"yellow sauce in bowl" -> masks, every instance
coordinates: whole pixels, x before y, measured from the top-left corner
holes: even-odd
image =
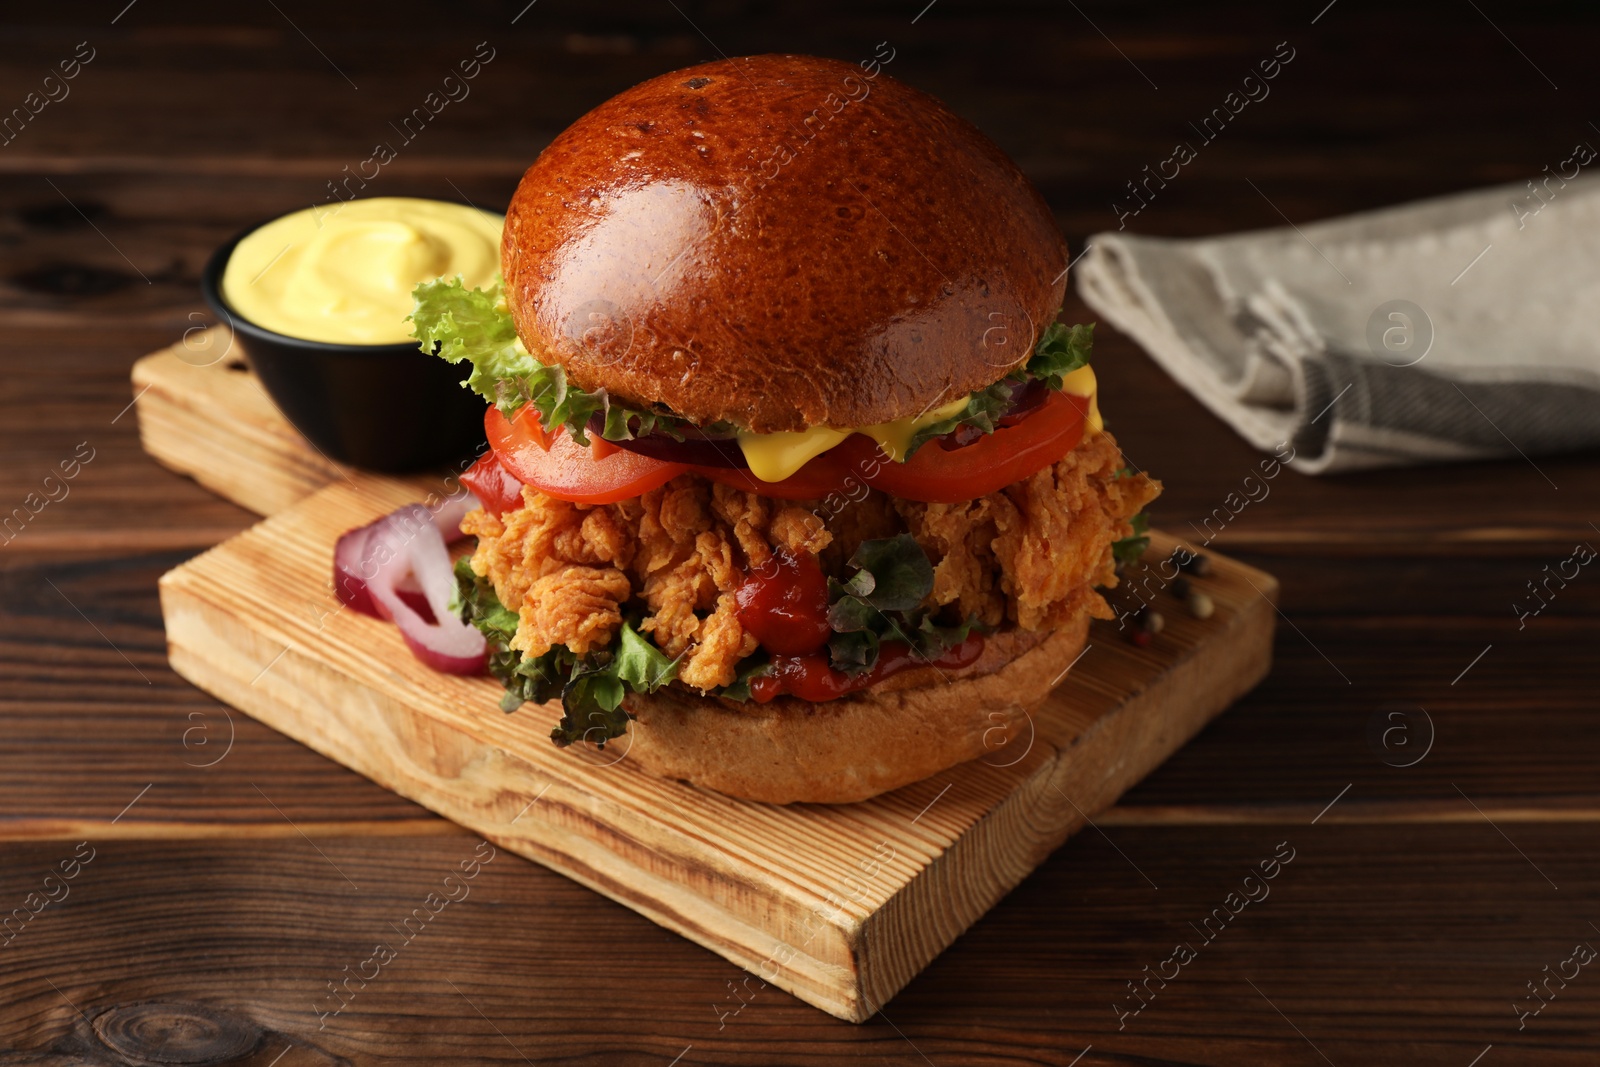
[[[230,256],[222,280],[223,297],[235,312],[264,329],[299,339],[342,344],[379,345],[410,341],[411,292],[416,284],[439,277],[461,275],[467,288],[490,286],[499,270],[503,216],[448,202],[410,198],[372,198],[324,208],[315,207],[278,218],[243,237]]]

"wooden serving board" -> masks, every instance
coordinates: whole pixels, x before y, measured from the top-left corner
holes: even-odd
[[[434,673],[409,655],[394,627],[341,608],[331,589],[331,550],[339,534],[426,494],[429,479],[400,480],[343,470],[315,453],[276,414],[249,373],[177,348],[141,359],[134,370],[143,444],[155,458],[269,518],[163,576],[160,591],[172,667],[198,686],[301,742],[509,849],[556,869],[752,971],[748,990],[768,981],[841,1018],[864,1021],[1060,844],[1263,677],[1269,666],[1277,584],[1270,575],[1212,554],[1214,574],[1198,583],[1216,602],[1212,618],[1197,620],[1168,597],[1167,628],[1147,647],[1136,647],[1109,624],[1096,622],[1081,660],[1013,737],[996,733],[990,755],[871,801],[845,806],[772,806],[741,801],[639,772],[626,758],[626,738],[602,750],[553,747],[554,706],[500,713],[498,683]],[[1150,552],[1164,557],[1178,541],[1156,533]]]

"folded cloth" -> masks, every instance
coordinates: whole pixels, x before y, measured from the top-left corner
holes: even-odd
[[[1308,474],[1600,447],[1600,178],[1565,179],[1548,170],[1540,181],[1477,191],[1316,223],[1206,239],[1178,240],[1109,233],[1094,235],[1077,276],[1081,294],[1095,313],[1140,342],[1163,368],[1257,448],[1293,448],[1292,465]]]

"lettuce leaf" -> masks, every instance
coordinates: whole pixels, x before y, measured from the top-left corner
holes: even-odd
[[[624,623],[619,635],[618,646],[613,654],[611,670],[620,682],[637,692],[652,693],[676,678],[679,659],[668,659],[665,654],[636,631],[631,625]]]
[[[965,426],[972,426],[986,434],[994,432],[1000,419],[1011,405],[1012,395],[1017,383],[1023,380],[1015,376],[1007,377],[971,394],[966,408],[955,415],[923,427],[916,431],[907,446],[907,459],[927,442]]]
[[[488,290],[466,289],[462,280],[458,277],[420,283],[413,291],[412,333],[420,344],[451,363],[469,362],[471,367],[468,377],[461,383],[500,408],[509,418],[521,405],[520,390],[507,390],[502,383],[517,383],[538,375],[543,368],[522,346],[511,317],[501,301],[501,286],[497,283]]]
[[[558,747],[586,740],[603,747],[605,742],[626,732],[629,717],[620,705],[627,691],[651,693],[675,679],[679,661],[668,658],[626,621],[610,649],[578,656],[563,646],[554,646],[542,656],[532,657],[508,647],[518,625],[518,616],[501,604],[490,583],[474,573],[466,556],[455,564],[457,587],[455,605],[464,621],[474,624],[490,644],[489,670],[505,687],[501,710],[512,713],[528,701],[544,703],[560,697],[564,714],[550,735]]]
[[[520,618],[500,602],[490,582],[473,572],[469,556],[455,562],[457,590],[451,607],[484,634],[490,645],[489,670],[505,687],[501,710],[514,712],[527,702],[545,703],[560,698],[564,713],[550,736],[559,747],[586,740],[600,746],[627,731],[629,717],[622,704],[627,692],[652,693],[676,679],[680,659],[670,659],[626,620],[609,648],[579,656],[560,645],[535,658],[509,648]],[[933,570],[925,552],[910,534],[863,542],[849,560],[854,572],[846,583],[830,578],[830,663],[853,676],[876,665],[883,640],[906,642],[918,658],[929,663],[982,627],[973,616],[955,625],[937,622],[922,606],[933,586]],[[712,692],[740,702],[750,699],[749,682],[769,669],[770,658],[760,650],[742,662],[733,683]]]
[[[856,571],[846,582],[830,579],[829,623],[834,633],[828,642],[831,666],[852,676],[875,667],[882,642],[892,640],[907,643],[917,657],[930,662],[965,639],[978,624],[974,616],[954,625],[937,623],[921,605],[933,588],[934,570],[924,550],[910,534],[862,542],[848,562]]]
[[[604,420],[603,438],[615,441],[628,440],[659,430],[680,439],[682,419],[660,412],[633,407],[611,398],[605,390],[587,391],[569,382],[563,366],[540,363],[524,348],[503,298],[502,284],[499,279],[488,289],[467,289],[458,276],[420,283],[413,291],[412,333],[420,344],[451,363],[469,362],[471,370],[461,384],[497,406],[509,418],[528,402],[534,405],[547,432],[564,426],[579,444],[588,445],[587,428],[592,416],[599,412]]]
[[[751,699],[750,686],[751,680],[767,672],[771,665],[769,658],[765,652],[759,650],[743,662],[736,674],[734,682],[716,691],[716,695],[743,703]]]
[[[993,433],[1011,404],[1013,394],[1019,386],[1034,380],[1042,381],[1050,389],[1060,391],[1065,375],[1088,364],[1092,353],[1094,324],[1070,326],[1053,322],[1041,335],[1033,354],[1022,368],[969,396],[966,409],[956,415],[921,428],[912,436],[907,449],[907,459],[927,442],[969,425],[984,434]]]
[[[671,660],[636,631],[630,623],[624,622],[610,650],[580,658],[565,653],[574,660],[568,680],[561,692],[564,714],[551,734],[552,740],[560,747],[579,741],[588,741],[600,746],[625,732],[629,717],[621,705],[626,692],[651,693],[669,683],[676,675],[678,660]]]
[[[667,412],[635,407],[609,396],[605,390],[587,391],[569,381],[562,366],[539,363],[523,346],[503,299],[503,285],[499,279],[488,289],[467,289],[459,277],[422,282],[413,291],[413,336],[423,345],[451,363],[469,362],[470,370],[463,383],[511,418],[526,402],[534,405],[547,432],[564,426],[579,444],[588,445],[588,424],[598,412],[604,425],[600,435],[610,441],[624,441],[661,431],[681,441],[687,420]],[[966,426],[992,434],[1018,386],[1036,379],[1059,391],[1064,375],[1090,362],[1094,326],[1053,323],[1044,331],[1025,367],[968,396],[967,407],[960,413],[920,429],[910,440],[906,459],[927,442]],[[730,433],[738,428],[721,422],[705,429]]]
[[[1025,369],[1028,377],[1044,381],[1053,390],[1061,389],[1064,375],[1089,364],[1092,352],[1094,324],[1068,326],[1057,322],[1046,329]]]
[[[850,580],[838,587],[846,599],[860,601],[882,611],[914,609],[932,590],[934,579],[933,568],[925,552],[910,533],[903,533],[894,537],[864,541],[848,561],[857,570]]]
[[[1147,532],[1148,528],[1148,515],[1141,511],[1130,520],[1131,535],[1113,543],[1112,547],[1115,563],[1119,566],[1126,566],[1138,562],[1142,557],[1150,542]]]

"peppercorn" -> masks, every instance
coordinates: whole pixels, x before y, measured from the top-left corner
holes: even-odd
[[[1170,585],[1170,591],[1174,597],[1185,602],[1189,599],[1191,591],[1191,585],[1189,581],[1186,577],[1180,576],[1174,579]]]
[[[1209,618],[1214,612],[1214,603],[1211,597],[1202,592],[1196,592],[1187,598],[1187,605],[1191,613],[1196,617],[1203,620]]]
[[[1187,558],[1179,562],[1180,570],[1197,577],[1206,577],[1211,574],[1212,568],[1211,562],[1208,557],[1202,554],[1187,554]]]
[[[1142,647],[1149,645],[1153,637],[1164,629],[1164,617],[1145,604],[1132,615],[1133,625],[1129,632],[1129,640]]]

